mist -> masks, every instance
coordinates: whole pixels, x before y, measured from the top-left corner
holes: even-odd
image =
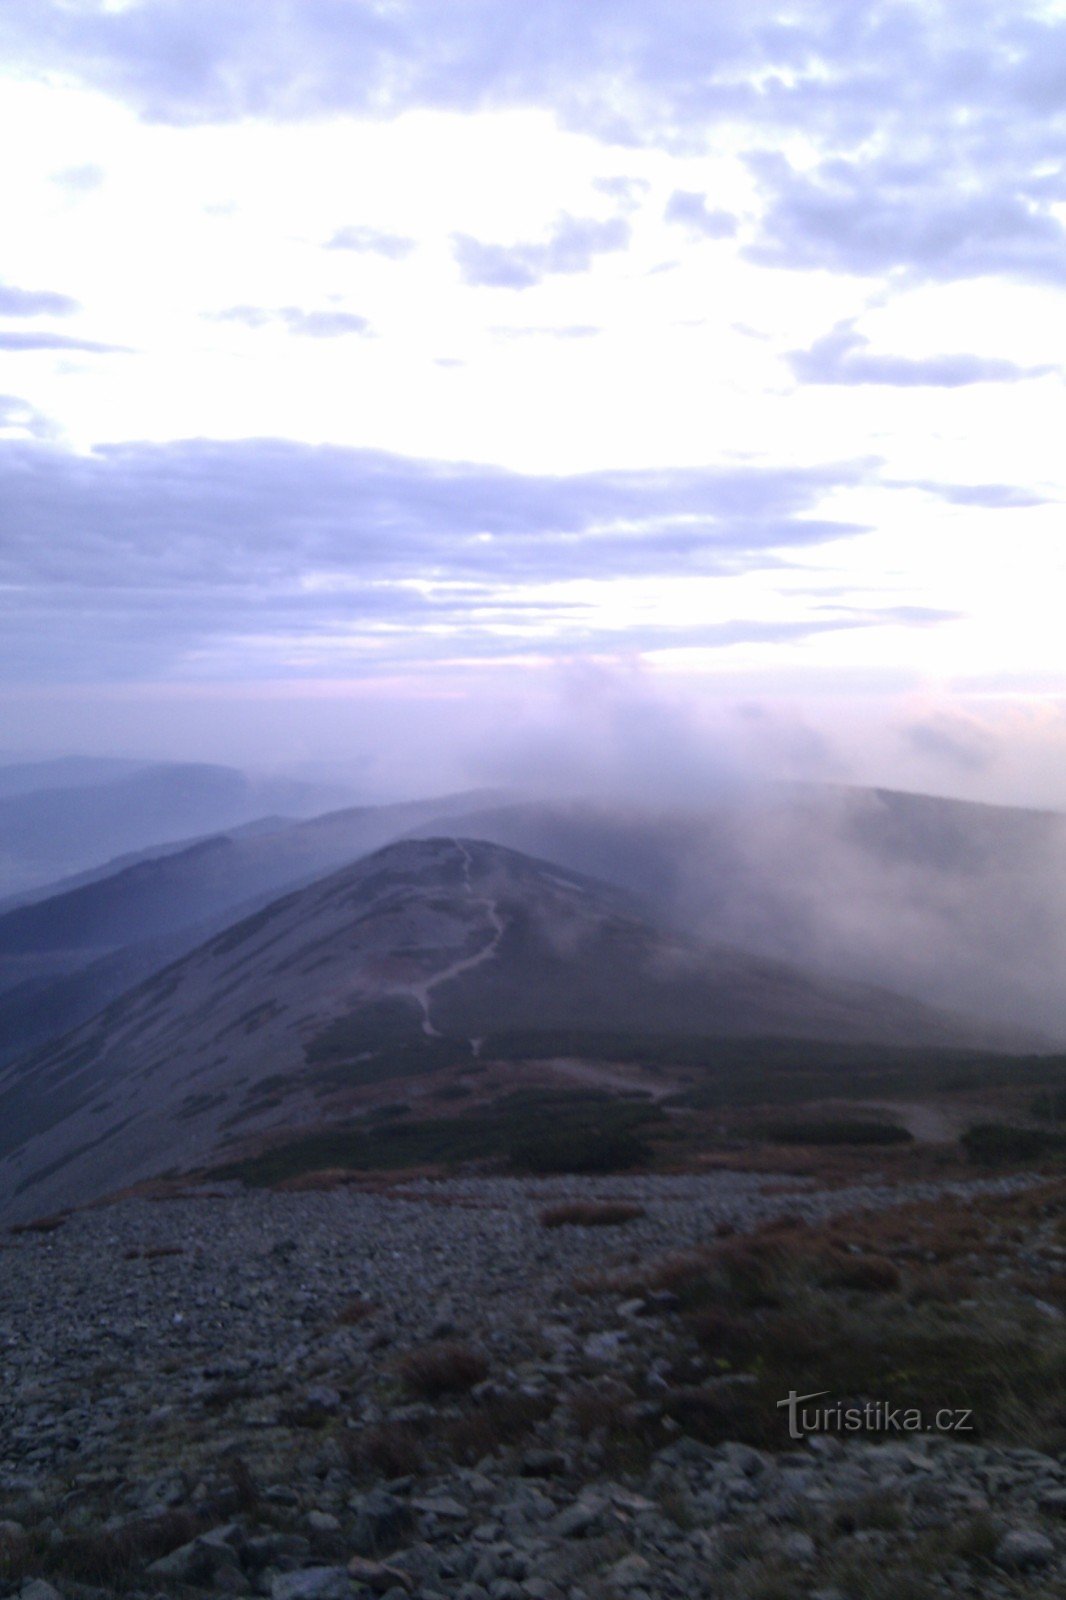
[[[605,879],[636,893],[658,918],[693,937],[787,960],[810,971],[879,985],[1004,1030],[1013,1041],[1066,1041],[1066,820],[1063,718],[1025,704],[970,704],[917,696],[730,699],[631,663],[576,663],[525,679],[502,673],[491,691],[460,677],[442,679],[428,695],[394,683],[376,693],[245,693],[240,699],[171,696],[165,720],[148,699],[127,696],[69,746],[70,727],[39,718],[30,750],[10,744],[0,772],[5,822],[2,892],[46,894],[50,882],[139,850],[221,834],[273,816],[272,827],[348,807],[424,800],[427,832],[439,797],[471,794],[438,830],[491,839]],[[64,759],[48,767],[13,761],[16,754]],[[33,791],[54,791],[45,806]]]

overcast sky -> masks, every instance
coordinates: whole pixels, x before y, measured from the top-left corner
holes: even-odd
[[[1066,591],[1063,529],[1066,224],[1066,3],[1054,0],[222,0],[4,0],[0,10],[0,209],[0,660],[4,751],[108,750],[286,763],[343,750],[383,787],[434,778],[508,766],[520,730],[548,761],[607,760],[636,727],[659,731],[623,768],[714,738],[722,754],[800,776],[865,779],[1066,806]]]

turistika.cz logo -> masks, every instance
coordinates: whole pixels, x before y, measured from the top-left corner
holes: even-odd
[[[827,1398],[832,1391],[820,1391],[802,1395],[791,1390],[786,1398],[777,1402],[778,1408],[787,1408],[789,1437],[799,1440],[811,1433],[867,1432],[876,1433],[972,1432],[972,1409],[940,1408],[931,1414],[918,1407],[896,1406],[884,1401],[868,1401],[853,1403],[838,1401],[825,1405],[808,1404]]]

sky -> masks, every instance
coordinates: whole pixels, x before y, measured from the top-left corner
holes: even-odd
[[[344,760],[374,794],[549,767],[576,782],[610,770],[625,784],[702,783],[741,765],[775,776],[885,784],[1066,809],[1065,451],[1066,5],[1059,0],[656,0],[4,0],[0,15],[0,629],[0,751],[173,755],[292,768]]]

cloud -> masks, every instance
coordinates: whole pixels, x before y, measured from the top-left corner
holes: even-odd
[[[636,209],[651,187],[648,181],[638,177],[626,175],[614,175],[592,179],[592,188],[608,196],[625,209],[630,210]]]
[[[6,0],[0,11],[0,51],[28,77],[58,74],[125,101],[147,120],[177,125],[231,122],[253,117],[285,122],[338,113],[385,118],[424,108],[463,113],[530,106],[549,110],[561,126],[621,145],[704,153],[724,129],[730,149],[749,150],[765,196],[766,214],[747,248],[755,260],[783,267],[824,267],[863,275],[898,270],[940,280],[994,273],[1059,284],[1065,232],[1052,207],[1065,198],[1060,122],[1066,15],[1040,0],[869,0],[818,0],[784,9],[774,0],[751,0],[743,7],[638,0],[523,0],[389,0],[388,4],[287,0],[251,7],[246,0],[143,0],[119,7],[92,0]],[[480,262],[488,281],[523,287],[521,259],[509,269],[499,257]],[[779,152],[803,142],[805,169],[798,172]],[[636,181],[623,175],[599,179],[617,190]]]
[[[385,232],[367,226],[351,225],[339,228],[325,244],[326,249],[378,254],[390,259],[400,259],[410,254],[415,247],[415,240],[407,236]]]
[[[509,326],[500,325],[493,327],[491,331],[498,337],[507,339],[548,338],[560,340],[570,340],[585,339],[597,336],[603,331],[600,327],[589,324],[572,324],[559,326],[539,326],[535,325]]]
[[[29,290],[8,285],[0,284],[0,315],[23,317],[43,315],[68,315],[80,309],[79,302],[68,296],[50,291]]]
[[[15,396],[0,394],[0,430],[14,430],[39,438],[49,437],[54,431],[53,425],[28,402]]]
[[[737,218],[731,213],[721,209],[708,208],[706,197],[698,192],[676,190],[671,194],[664,211],[664,221],[683,225],[690,233],[713,239],[732,237],[737,232]]]
[[[61,169],[52,174],[52,181],[72,197],[78,197],[92,193],[102,187],[105,180],[105,170],[97,164],[87,163]]]
[[[969,773],[985,771],[994,763],[998,755],[995,738],[983,724],[963,713],[954,711],[940,713],[905,726],[899,732],[912,750],[941,764]]]
[[[811,614],[782,621],[744,618],[678,627],[651,617],[646,627],[618,625],[564,588],[545,595],[545,587],[581,581],[727,574],[780,563],[787,554],[860,529],[818,516],[819,502],[837,487],[868,480],[868,462],[777,469],[744,465],[688,470],[604,471],[564,476],[523,474],[490,467],[412,460],[381,452],[263,440],[113,445],[79,456],[54,447],[10,440],[0,443],[0,649],[6,672],[25,678],[192,669],[224,648],[227,672],[252,675],[280,662],[295,673],[326,660],[332,670],[361,672],[421,656],[544,654],[780,640],[831,629],[871,625],[873,618]]]
[[[949,503],[991,509],[1019,509],[1054,503],[1058,496],[1015,485],[999,484],[952,484],[923,479],[917,480],[891,479],[883,479],[885,487],[917,489],[933,494]]]
[[[100,354],[133,353],[130,347],[106,343],[42,331],[24,331],[0,330],[0,349],[13,352],[52,351],[68,351]]]
[[[1060,370],[1051,365],[1023,366],[1008,360],[959,353],[916,358],[882,354],[870,351],[870,341],[856,331],[853,318],[838,322],[832,330],[814,342],[809,349],[791,351],[785,356],[797,379],[804,383],[857,385],[922,386],[953,388],[982,383],[1016,382],[1046,375]]]
[[[357,314],[335,310],[321,310],[309,311],[293,306],[270,309],[246,305],[237,305],[215,312],[206,314],[211,320],[236,323],[254,329],[281,324],[293,335],[316,338],[329,338],[354,334],[367,334],[370,330],[369,320]]]
[[[534,286],[549,274],[574,274],[589,270],[596,255],[626,249],[631,235],[630,225],[620,217],[603,220],[573,217],[563,213],[556,221],[546,241],[521,243],[509,246],[484,242],[462,233],[452,234],[455,257],[464,281],[469,285],[522,289]]]
[[[747,162],[762,185],[767,202],[758,237],[743,250],[757,264],[794,269],[823,268],[863,276],[903,270],[916,279],[946,281],[994,275],[1061,284],[1066,228],[1048,208],[1035,202],[1023,172],[1012,172],[1008,163],[990,153],[989,164],[979,183],[972,172],[939,165],[931,151],[926,160],[904,164],[889,156],[826,160],[813,172],[797,172],[779,152],[752,152]]]

